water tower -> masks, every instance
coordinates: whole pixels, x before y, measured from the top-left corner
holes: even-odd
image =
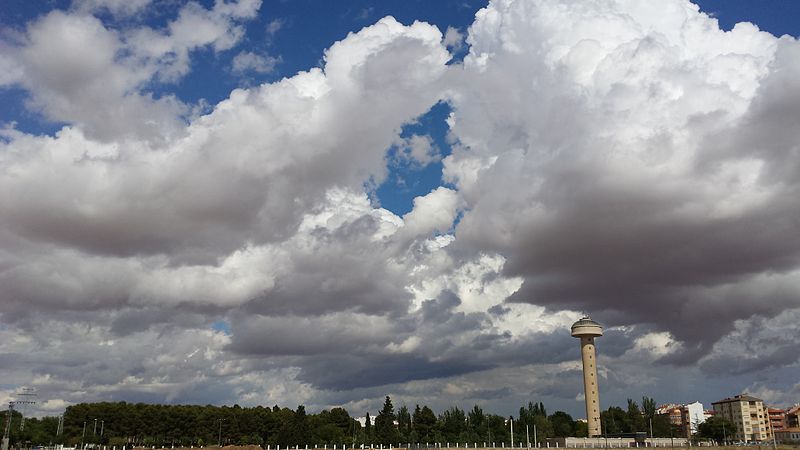
[[[597,375],[596,353],[594,341],[596,337],[602,336],[602,327],[588,316],[585,316],[572,325],[571,330],[571,336],[580,338],[582,359],[586,410],[586,414],[588,425],[588,434],[590,437],[602,435],[601,428],[599,394]]]

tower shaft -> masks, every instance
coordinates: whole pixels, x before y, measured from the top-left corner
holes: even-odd
[[[588,421],[588,436],[601,436],[600,410],[599,395],[596,362],[596,353],[593,336],[580,336],[583,369],[585,400],[587,423]]]

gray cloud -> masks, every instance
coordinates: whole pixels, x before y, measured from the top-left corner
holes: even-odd
[[[597,4],[587,8],[589,16],[568,15],[575,25],[569,29],[555,25],[573,5],[556,6],[559,2],[535,2],[528,21],[519,4],[493,2],[470,29],[471,51],[453,82],[469,80],[453,99],[455,136],[463,145],[445,160],[445,172],[467,199],[468,210],[455,232],[466,251],[498,251],[507,258],[504,275],[522,277],[525,283],[508,301],[590,311],[608,324],[652,323],[684,342],[683,352],[663,359],[675,363],[693,363],[733,328],[734,321],[758,314],[772,316],[797,305],[798,293],[790,281],[800,262],[800,248],[796,244],[797,215],[793,147],[797,128],[788,126],[796,90],[786,76],[796,70],[797,40],[775,38],[746,25],[724,35],[715,30],[716,22],[681,2],[666,2],[653,10],[625,10],[617,21],[594,23]],[[706,33],[679,33],[677,23],[714,26]],[[722,76],[732,62],[746,68],[733,77]],[[487,89],[498,84],[516,89]],[[792,92],[779,98],[778,92],[788,88]],[[655,14],[665,19],[659,23],[651,22]]]
[[[797,392],[792,370],[799,364],[790,338],[796,329],[799,292],[797,109],[800,44],[740,25],[727,34],[685,0],[638,4],[495,0],[479,13],[467,36],[470,52],[461,64],[451,64],[439,29],[419,22],[407,27],[388,17],[330,46],[321,66],[274,83],[236,91],[201,117],[170,96],[155,98],[141,87],[149,83],[173,83],[191,70],[191,53],[196,49],[233,50],[260,1],[184,7],[165,29],[111,27],[89,14],[102,9],[123,16],[143,11],[146,1],[126,8],[117,2],[83,1],[67,12],[54,11],[25,26],[17,41],[0,42],[0,67],[15,65],[0,82],[27,90],[33,109],[67,124],[54,136],[32,136],[6,126],[0,133],[0,373],[13,385],[33,384],[52,406],[95,400],[305,405],[313,409],[343,404],[355,413],[377,409],[384,394],[396,395],[395,404],[429,403],[437,409],[474,402],[501,413],[514,413],[520,403],[537,399],[581,417],[579,349],[567,327],[586,310],[607,327],[598,345],[603,405],[651,394],[661,400],[714,400],[751,386],[775,398]],[[453,107],[447,123],[454,152],[443,160],[445,181],[451,183],[414,200],[413,210],[402,218],[369,202],[370,190],[386,179],[392,145],[421,167],[440,158],[427,136],[400,139],[398,132],[442,99]],[[192,26],[209,30],[208,39],[193,41]],[[176,55],[147,53],[157,41]],[[741,359],[742,349],[769,348]],[[97,52],[85,54],[85,42],[97,43]],[[770,367],[763,385],[754,374]],[[0,388],[0,404],[13,394]],[[118,106],[113,114],[97,104]]]

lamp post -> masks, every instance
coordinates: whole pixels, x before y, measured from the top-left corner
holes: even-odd
[[[773,450],[777,450],[777,446],[776,439],[775,430],[772,424],[772,422],[767,413],[768,418],[767,420],[769,427],[769,429],[772,435],[773,446]]]
[[[219,424],[218,439],[220,449],[222,447],[221,434],[221,427],[222,421],[225,419],[220,418],[221,419],[218,419]]]
[[[85,444],[85,439],[86,425],[86,421],[84,421],[83,424],[83,428],[81,442],[81,448],[84,448]]]
[[[530,442],[529,431],[529,426],[530,425],[526,424],[526,438],[527,448],[531,448]]]
[[[513,450],[514,446],[514,442],[513,425],[513,418],[514,417],[510,416],[509,421],[510,425],[511,443],[511,447]]]
[[[725,426],[724,420],[722,423],[723,431],[723,445],[727,445],[727,438]]]

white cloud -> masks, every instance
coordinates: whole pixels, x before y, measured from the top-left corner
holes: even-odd
[[[726,33],[688,2],[496,0],[480,11],[469,31],[470,52],[461,65],[445,65],[462,43],[462,32],[385,18],[329,47],[321,67],[254,88],[235,90],[205,115],[189,118],[191,108],[173,97],[153,97],[142,86],[178,80],[191,71],[191,53],[197,49],[232,50],[243,37],[243,22],[256,16],[260,1],[217,2],[210,10],[190,2],[163,28],[112,28],[88,13],[104,8],[113,14],[134,15],[146,4],[84,1],[68,12],[51,12],[28,24],[20,41],[2,43],[0,84],[19,84],[31,94],[31,105],[65,126],[52,136],[32,136],[9,127],[0,130],[0,359],[4,379],[17,386],[35,381],[49,412],[74,402],[111,396],[155,401],[300,403],[370,408],[387,390],[409,404],[439,396],[433,406],[475,401],[502,412],[517,399],[535,397],[573,410],[580,379],[577,344],[566,331],[583,309],[597,314],[608,328],[598,345],[605,400],[620,403],[634,390],[661,395],[716,396],[743,379],[765,395],[797,391],[790,382],[777,387],[750,383],[754,368],[768,366],[779,372],[798,364],[790,333],[797,322],[796,164],[799,46],[793,38],[778,39],[743,24]],[[412,211],[401,217],[371,204],[363,185],[385,180],[388,147],[417,168],[439,160],[440,151],[427,134],[399,138],[400,130],[444,97],[454,110],[448,120],[454,152],[443,160],[445,180],[453,184],[415,198]],[[237,51],[233,71],[271,72],[276,61],[264,53]],[[673,368],[682,375],[666,381],[663,363],[699,362],[697,367]],[[760,345],[775,350],[732,361],[739,348]],[[231,328],[229,334],[211,330],[219,320]],[[274,35],[284,22],[273,21],[266,30]]]
[[[190,68],[190,52],[207,45],[218,51],[228,50],[241,39],[243,29],[238,22],[254,17],[260,5],[260,0],[242,0],[238,2],[219,2],[211,9],[205,9],[196,3],[188,3],[179,10],[178,17],[160,31],[146,26],[117,29],[107,28],[100,20],[87,13],[102,7],[115,14],[133,14],[147,6],[146,2],[123,3],[107,2],[80,2],[71,12],[53,11],[28,25],[25,35],[19,43],[4,43],[0,64],[16,66],[18,75],[6,77],[2,82],[19,84],[31,94],[30,106],[50,120],[70,123],[82,128],[92,137],[107,141],[130,137],[161,144],[184,127],[183,119],[190,111],[182,102],[169,95],[156,98],[151,94],[140,90],[144,84],[153,81],[173,82],[187,74]]]
[[[406,138],[398,138],[395,144],[397,151],[397,159],[410,162],[421,167],[424,167],[433,162],[439,161],[441,158],[440,151],[430,136],[414,134]]]
[[[286,23],[286,19],[277,18],[270,21],[267,25],[266,30],[269,35],[273,36],[279,31],[285,27]]]
[[[409,230],[413,235],[422,235],[434,232],[445,233],[450,230],[456,217],[460,200],[456,192],[447,188],[439,187],[428,194],[414,199],[414,206],[413,210],[404,216],[405,228]]]
[[[151,4],[152,0],[73,0],[72,7],[76,10],[83,13],[90,13],[105,10],[117,17],[127,17],[132,16],[142,11]]]
[[[233,58],[232,64],[232,68],[235,73],[241,74],[249,72],[254,72],[260,74],[272,73],[280,62],[280,59],[269,55],[263,55],[252,52],[242,51]]]
[[[631,2],[494,1],[479,11],[469,31],[470,54],[451,70],[451,134],[459,143],[444,161],[446,180],[451,181],[465,201],[465,215],[456,228],[457,244],[476,252],[498,252],[506,258],[505,275],[524,277],[524,284],[510,299],[560,309],[589,310],[620,324],[649,322],[672,334],[676,340],[693,343],[675,358],[695,359],[732,328],[734,318],[747,318],[757,311],[769,316],[797,303],[777,291],[759,303],[739,297],[723,319],[711,311],[726,297],[709,289],[733,283],[766,293],[754,283],[761,275],[794,270],[800,247],[789,245],[790,233],[781,225],[790,198],[796,193],[796,177],[778,169],[790,163],[788,135],[797,136],[793,127],[776,128],[774,118],[794,110],[784,97],[771,96],[772,79],[797,70],[790,54],[800,49],[796,39],[778,38],[741,23],[728,33],[690,2],[675,0],[650,4]],[[762,142],[775,142],[767,153],[759,149]],[[764,129],[774,130],[770,137],[758,133]]]
[[[466,36],[457,28],[451,27],[453,26],[448,26],[444,35],[443,44],[454,52],[458,52],[464,47],[464,43]]]

